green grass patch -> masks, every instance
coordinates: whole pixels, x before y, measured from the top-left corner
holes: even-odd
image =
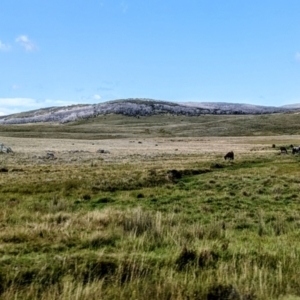
[[[33,166],[25,173],[1,173],[0,198],[0,254],[0,287],[1,299],[66,299],[70,298],[79,299],[144,299],[282,299],[300,296],[299,272],[300,256],[300,206],[298,170],[298,158],[294,156],[252,156],[218,167],[208,161],[194,163],[194,157],[174,166],[176,177],[169,177],[170,167],[155,160],[151,165],[145,164],[104,164],[94,168],[87,163],[75,167],[62,165],[52,166]]]

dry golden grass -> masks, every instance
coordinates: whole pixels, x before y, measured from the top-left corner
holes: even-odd
[[[268,151],[273,154],[276,150],[272,148],[272,144],[279,146],[287,146],[291,144],[298,145],[300,140],[300,135],[285,135],[281,136],[235,137],[186,138],[158,138],[126,139],[85,140],[53,139],[19,138],[11,137],[0,137],[0,142],[4,143],[12,148],[15,154],[6,156],[0,156],[0,164],[23,161],[25,163],[39,164],[43,159],[37,158],[45,156],[48,151],[53,151],[58,160],[44,160],[56,165],[63,163],[80,163],[91,160],[102,160],[105,162],[137,162],[147,160],[156,159],[165,156],[196,155],[201,157],[203,154],[203,159],[208,159],[214,156],[222,156],[229,151],[234,151],[238,160],[239,155],[247,155],[254,151],[258,154]],[[103,150],[110,153],[97,153],[97,150]]]

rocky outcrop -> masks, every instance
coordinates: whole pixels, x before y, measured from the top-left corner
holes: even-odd
[[[110,152],[108,150],[100,149],[95,152],[97,153],[102,153],[109,154]]]
[[[284,107],[266,106],[236,103],[216,102],[186,102],[185,105],[193,107],[199,107],[204,109],[208,109],[213,111],[220,112],[221,113],[225,111],[230,113],[228,114],[265,114],[274,113],[285,112],[292,108]],[[295,109],[294,106],[293,109]]]
[[[37,110],[30,112],[0,117],[0,124],[19,124],[43,122],[52,122],[65,123],[78,120],[79,119],[85,119],[98,116],[98,115],[113,114],[120,114],[128,116],[146,116],[162,114],[170,114],[194,116],[204,114],[211,113],[211,110],[186,106],[179,104],[170,102],[141,99],[129,99],[125,100],[117,100],[104,103],[89,105],[81,105],[69,107],[53,108]]]
[[[6,146],[2,143],[0,143],[0,153],[13,153],[12,149],[10,147]]]

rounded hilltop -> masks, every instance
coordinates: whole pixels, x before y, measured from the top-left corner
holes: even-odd
[[[43,108],[11,115],[0,117],[0,124],[21,124],[43,122],[48,122],[65,123],[75,121],[79,119],[86,119],[107,114],[119,114],[129,116],[146,116],[168,114],[190,116],[197,116],[205,114],[221,115],[242,114],[264,114],[293,111],[296,107],[271,107],[231,103],[223,103],[191,102],[181,103],[143,98],[130,98],[128,99],[120,99],[94,104],[79,104],[68,106]]]

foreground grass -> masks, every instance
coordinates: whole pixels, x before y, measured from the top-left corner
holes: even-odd
[[[0,173],[0,254],[0,285],[1,299],[226,299],[297,299],[300,295],[300,231],[299,156],[271,154],[258,156],[253,155],[240,157],[233,163],[212,159],[205,161],[194,156],[175,156],[162,162],[158,161],[121,164],[106,164],[86,162],[79,166],[63,165],[5,165],[6,171]],[[176,169],[180,175],[176,178],[167,177],[167,170]]]

